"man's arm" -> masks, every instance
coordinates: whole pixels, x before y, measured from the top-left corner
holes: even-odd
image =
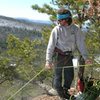
[[[46,69],[50,69],[52,66],[52,58],[54,51],[57,41],[57,30],[53,29],[51,33],[50,37],[47,48],[46,55],[46,64],[45,65]]]
[[[85,61],[85,64],[91,64],[92,62],[91,58],[90,60],[89,57],[88,52],[85,44],[85,40],[83,39],[85,39],[81,31],[81,29],[78,29],[77,33],[76,34],[76,44],[78,49]]]

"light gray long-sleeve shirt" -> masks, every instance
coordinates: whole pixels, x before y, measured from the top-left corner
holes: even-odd
[[[51,33],[47,48],[46,55],[46,61],[51,62],[52,62],[52,55],[53,57],[55,47],[56,47],[64,52],[66,51],[70,51],[74,52],[77,48],[79,52],[80,52],[84,59],[87,59],[88,52],[87,51],[85,44],[84,38],[82,34],[81,29],[76,26],[77,25],[72,24],[69,26],[63,26],[59,25],[55,26]]]

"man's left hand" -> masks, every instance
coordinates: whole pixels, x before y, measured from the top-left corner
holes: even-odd
[[[92,63],[93,65],[93,61],[91,59],[87,59],[85,62],[85,64],[91,65]]]

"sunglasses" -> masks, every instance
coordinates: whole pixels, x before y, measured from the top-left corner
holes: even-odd
[[[57,21],[61,22],[66,19],[62,19]]]
[[[62,19],[57,21],[62,22],[64,20],[68,21],[68,19]]]

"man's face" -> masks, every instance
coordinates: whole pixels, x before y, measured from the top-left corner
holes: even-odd
[[[62,20],[58,20],[58,23],[63,26],[68,25],[67,21],[64,19],[60,19]]]

